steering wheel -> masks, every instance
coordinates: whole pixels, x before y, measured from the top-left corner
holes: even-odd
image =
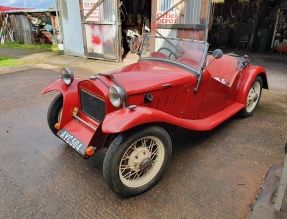
[[[161,47],[158,51],[159,52],[162,50],[166,50],[170,53],[168,57],[170,58],[172,54],[175,58],[176,59],[178,59],[178,56],[174,53],[176,52],[174,52],[170,49],[165,47]]]

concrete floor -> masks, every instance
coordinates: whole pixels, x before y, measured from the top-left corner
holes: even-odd
[[[56,96],[55,92],[41,96],[42,89],[61,75],[57,72],[62,65],[68,65],[75,72],[78,77],[86,77],[96,72],[104,72],[123,66],[128,63],[115,63],[82,59],[75,57],[58,56],[52,52],[42,52],[22,56],[21,59],[36,60],[36,64],[19,67],[7,68],[0,68],[0,117],[1,121],[0,132],[1,145],[0,158],[0,218],[221,218],[246,218],[249,213],[268,170],[272,164],[282,164],[284,159],[284,146],[287,139],[287,77],[286,66],[287,56],[279,56],[279,54],[249,54],[253,64],[263,65],[268,71],[270,90],[264,90],[258,109],[252,117],[245,119],[235,116],[210,132],[194,132],[182,129],[178,129],[176,133],[172,134],[173,148],[173,154],[169,169],[163,179],[153,188],[141,195],[128,199],[121,199],[110,190],[105,183],[102,174],[102,167],[105,151],[100,152],[88,160],[84,160],[70,147],[51,133],[46,122],[46,113],[51,100]],[[9,54],[9,49],[5,51],[0,47],[0,56]]]

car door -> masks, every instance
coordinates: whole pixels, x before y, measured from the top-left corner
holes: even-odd
[[[211,77],[209,81],[205,92],[199,109],[199,117],[200,119],[205,118],[216,113],[225,108],[230,97],[230,87],[227,85],[218,80],[213,77]]]
[[[218,112],[222,110],[235,101],[231,101],[231,96],[232,92],[236,86],[238,79],[237,75],[239,75],[239,71],[237,69],[237,59],[233,57],[227,55],[223,55],[221,59],[212,60],[212,63],[204,70],[209,72],[211,76],[208,82],[208,84],[201,103],[198,114],[199,118],[205,118]]]

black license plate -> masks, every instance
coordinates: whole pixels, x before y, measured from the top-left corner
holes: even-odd
[[[63,127],[57,134],[57,135],[73,148],[78,152],[83,155],[85,154],[85,149],[86,151],[87,146],[78,139],[71,134],[66,130]]]

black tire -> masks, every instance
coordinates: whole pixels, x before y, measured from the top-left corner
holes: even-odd
[[[249,92],[246,101],[246,106],[245,108],[241,110],[241,116],[244,118],[251,116],[255,111],[257,107],[260,100],[261,95],[262,91],[262,87],[263,83],[262,78],[259,76],[257,76],[254,80],[249,90]]]
[[[57,134],[58,130],[54,127],[56,123],[60,122],[59,119],[59,113],[61,112],[63,105],[63,97],[61,93],[54,98],[49,107],[47,114],[47,121],[50,129],[57,137]]]
[[[131,132],[119,134],[113,141],[107,151],[103,165],[103,170],[104,178],[107,184],[114,192],[123,197],[130,197],[141,193],[149,189],[159,181],[166,171],[172,154],[172,142],[167,132],[163,128],[156,126],[151,126],[146,128],[136,129]],[[146,140],[143,147],[143,140]],[[120,168],[122,169],[120,174]]]

